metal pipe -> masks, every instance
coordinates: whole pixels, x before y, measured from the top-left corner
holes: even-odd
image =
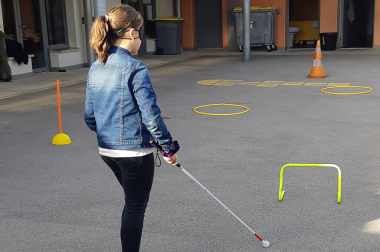
[[[84,17],[85,29],[86,47],[87,51],[87,55],[88,67],[92,66],[91,65],[95,60],[95,55],[91,48],[90,47],[89,42],[90,34],[92,26],[92,0],[83,0]]]
[[[93,0],[94,6],[94,11],[95,19],[96,19],[100,16],[107,14],[106,0]]]
[[[177,17],[181,17],[181,0],[176,0],[174,1],[175,9],[175,16]]]
[[[249,62],[250,60],[250,0],[243,0],[243,56],[244,62]]]

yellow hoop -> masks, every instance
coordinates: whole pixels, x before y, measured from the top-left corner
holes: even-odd
[[[368,87],[358,86],[336,86],[334,87],[327,87],[322,89],[321,92],[328,94],[337,95],[352,95],[363,94],[368,93],[373,91],[373,89]],[[339,93],[327,92],[323,90],[329,89],[333,89],[336,88],[359,88],[368,89],[368,91],[353,93]]]
[[[249,111],[249,108],[241,105],[229,104],[208,104],[210,105],[205,105],[197,107],[194,110],[194,112],[199,114],[213,116],[228,116],[237,115],[245,113]],[[246,109],[245,111],[236,113],[223,114],[219,114],[205,113],[197,111],[197,109],[205,107],[210,107],[213,106],[225,106],[240,107]]]

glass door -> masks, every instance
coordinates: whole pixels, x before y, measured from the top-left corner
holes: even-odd
[[[340,23],[339,46],[342,48],[373,48],[374,33],[375,0],[344,0],[340,2]]]
[[[14,9],[13,2],[8,0],[2,0],[1,2],[2,6],[3,22],[4,29],[5,39],[16,41],[17,41],[16,26]]]
[[[144,12],[144,3],[148,1],[149,0],[122,0],[121,3],[130,5],[131,6],[136,9],[136,11],[140,12],[140,13],[145,21],[147,14],[145,13]],[[146,55],[147,53],[146,36],[147,38],[146,30],[147,32],[147,26],[146,22],[144,22],[144,25],[143,30],[144,28],[143,40],[138,52],[139,55]]]
[[[20,43],[25,53],[29,55],[33,55],[29,60],[28,64],[32,64],[33,72],[40,72],[49,70],[46,57],[46,50],[44,43],[43,29],[41,20],[41,7],[44,7],[43,2],[41,5],[41,0],[1,0],[2,2],[5,36],[9,43]],[[15,47],[20,48],[17,44]]]
[[[32,68],[36,71],[45,71],[46,66],[45,51],[43,42],[42,37],[42,27],[41,18],[40,1],[32,0],[19,0],[20,22],[19,28],[20,27],[23,40],[24,50],[27,54],[33,54],[34,56],[32,59]]]

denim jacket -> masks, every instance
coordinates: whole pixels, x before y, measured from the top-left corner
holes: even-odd
[[[108,51],[106,63],[100,63],[99,60],[93,63],[88,73],[85,108],[85,121],[89,128],[97,133],[98,147],[110,149],[123,149],[152,148],[149,142],[151,136],[157,139],[163,150],[168,153],[174,150],[172,138],[164,122],[159,108],[156,104],[156,98],[147,68],[142,62],[134,59],[129,51],[120,47],[112,46]]]

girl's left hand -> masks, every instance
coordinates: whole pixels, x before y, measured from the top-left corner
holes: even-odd
[[[177,154],[175,154],[169,158],[167,157],[163,157],[165,161],[172,165],[177,165],[178,163],[178,159]]]

